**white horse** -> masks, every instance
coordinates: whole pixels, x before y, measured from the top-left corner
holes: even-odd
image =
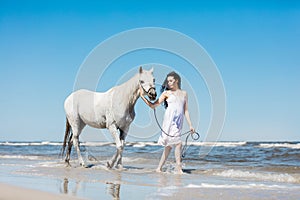
[[[62,155],[64,154],[66,146],[68,145],[65,161],[69,166],[70,155],[73,144],[76,148],[80,165],[85,167],[86,166],[80,152],[79,143],[79,136],[85,126],[88,125],[95,128],[107,128],[114,138],[117,149],[111,160],[107,162],[107,167],[112,168],[116,162],[116,167],[122,168],[122,154],[124,147],[124,142],[129,130],[129,127],[135,116],[134,107],[138,98],[140,97],[139,90],[140,86],[152,101],[156,99],[155,81],[153,75],[153,70],[143,70],[141,66],[138,73],[129,80],[121,85],[112,88],[106,92],[102,93],[85,90],[82,89],[74,92],[66,98],[64,105],[66,116],[66,127],[64,141],[62,151]],[[118,129],[120,133],[118,136]]]

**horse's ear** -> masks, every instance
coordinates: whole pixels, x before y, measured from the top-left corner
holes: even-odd
[[[153,73],[154,69],[153,66],[150,70],[150,73]]]
[[[139,71],[140,75],[143,71],[142,66],[140,66]]]

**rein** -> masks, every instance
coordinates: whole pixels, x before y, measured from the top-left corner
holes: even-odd
[[[184,158],[186,154],[187,148],[187,142],[189,137],[190,137],[195,141],[199,139],[200,139],[200,134],[197,132],[188,131],[180,134],[179,136],[174,136],[170,135],[164,131],[158,121],[156,113],[156,109],[154,107],[153,111],[154,109],[154,114],[156,122],[162,132],[166,135],[170,137],[180,137],[187,134],[185,141],[185,144],[182,149],[181,153],[181,157]]]

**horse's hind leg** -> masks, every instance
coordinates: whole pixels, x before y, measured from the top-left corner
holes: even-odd
[[[82,122],[73,126],[72,127],[73,136],[71,140],[72,140],[71,143],[72,141],[75,149],[76,149],[78,157],[79,163],[81,166],[85,167],[85,164],[83,159],[81,155],[79,144],[79,135],[81,134],[82,130],[85,126],[85,124],[83,124]]]
[[[81,155],[79,144],[79,135],[74,135],[73,138],[73,144],[77,152],[78,156],[79,164],[84,167],[85,167],[85,164],[83,159]]]
[[[65,159],[65,161],[67,164],[67,166],[70,166],[69,159],[70,161],[70,156],[72,148],[73,143],[72,139],[73,137],[73,133],[71,133],[70,137],[69,135],[68,146],[67,151]]]

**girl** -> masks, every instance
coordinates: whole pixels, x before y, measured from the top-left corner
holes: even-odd
[[[162,127],[163,131],[159,137],[158,144],[163,145],[164,147],[164,151],[162,155],[158,166],[156,170],[158,172],[162,172],[162,168],[173,146],[175,146],[175,156],[177,168],[177,172],[182,175],[181,158],[181,150],[182,144],[180,135],[181,133],[183,122],[183,117],[185,116],[190,128],[190,131],[195,132],[191,122],[189,113],[188,108],[188,96],[186,91],[181,90],[181,79],[179,75],[174,72],[170,72],[167,76],[163,84],[162,89],[163,92],[159,98],[153,103],[147,100],[143,95],[144,91],[140,86],[140,95],[146,104],[153,109],[159,105],[160,105],[163,101],[166,109],[165,113]]]

